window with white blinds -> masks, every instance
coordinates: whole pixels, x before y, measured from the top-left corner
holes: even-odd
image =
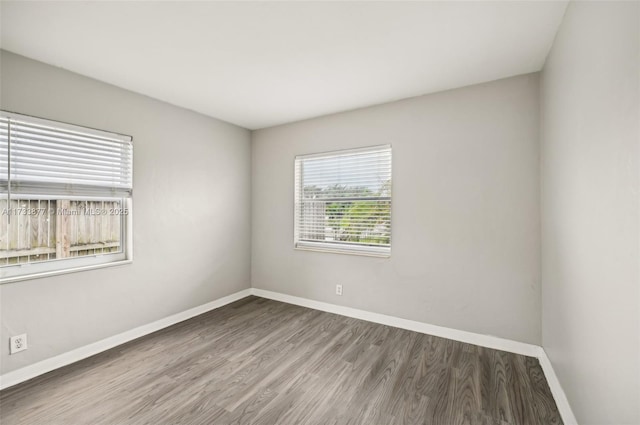
[[[297,156],[295,160],[295,205],[294,242],[296,248],[384,256],[389,256],[391,247],[391,203],[392,157],[391,146],[385,145],[357,149]]]
[[[130,219],[133,184],[133,154],[132,137],[8,112],[0,111],[0,282],[42,273],[49,274],[130,259]]]

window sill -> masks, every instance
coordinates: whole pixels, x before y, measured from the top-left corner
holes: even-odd
[[[23,275],[0,278],[0,285],[10,283],[41,278],[61,275],[83,271],[125,265],[133,263],[133,259],[124,259],[110,262],[74,267],[60,270],[56,270],[37,272]]]
[[[294,244],[294,250],[322,252],[326,253],[342,254],[371,257],[384,258],[390,258],[391,254],[390,250],[353,248],[342,248],[330,245],[331,244],[312,244],[308,243],[302,244]]]

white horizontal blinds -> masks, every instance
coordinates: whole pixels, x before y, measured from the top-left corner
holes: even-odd
[[[296,159],[296,236],[298,243],[313,242],[329,243],[337,247],[358,246],[389,247],[391,236],[391,147],[386,145],[367,148],[314,155],[301,156]]]
[[[130,196],[132,189],[132,145],[130,137],[14,114],[3,113],[0,117],[0,185],[5,188],[10,180],[10,191],[15,194],[52,194],[70,196]]]
[[[8,159],[9,155],[8,142],[8,132],[9,134],[8,118],[0,114],[0,193],[7,193],[9,180],[8,179]]]

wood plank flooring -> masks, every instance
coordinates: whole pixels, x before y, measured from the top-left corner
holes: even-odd
[[[562,422],[539,364],[536,359],[376,324],[255,297],[250,297],[0,392],[0,423],[4,425],[25,424],[69,425],[174,424],[193,425],[229,424],[405,425],[554,425]]]

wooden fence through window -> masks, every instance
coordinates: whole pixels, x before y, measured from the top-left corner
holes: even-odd
[[[9,204],[4,198],[0,203],[0,265],[26,263],[115,252],[121,251],[121,215],[117,213],[121,206],[119,201],[32,200],[24,199],[12,199]]]

